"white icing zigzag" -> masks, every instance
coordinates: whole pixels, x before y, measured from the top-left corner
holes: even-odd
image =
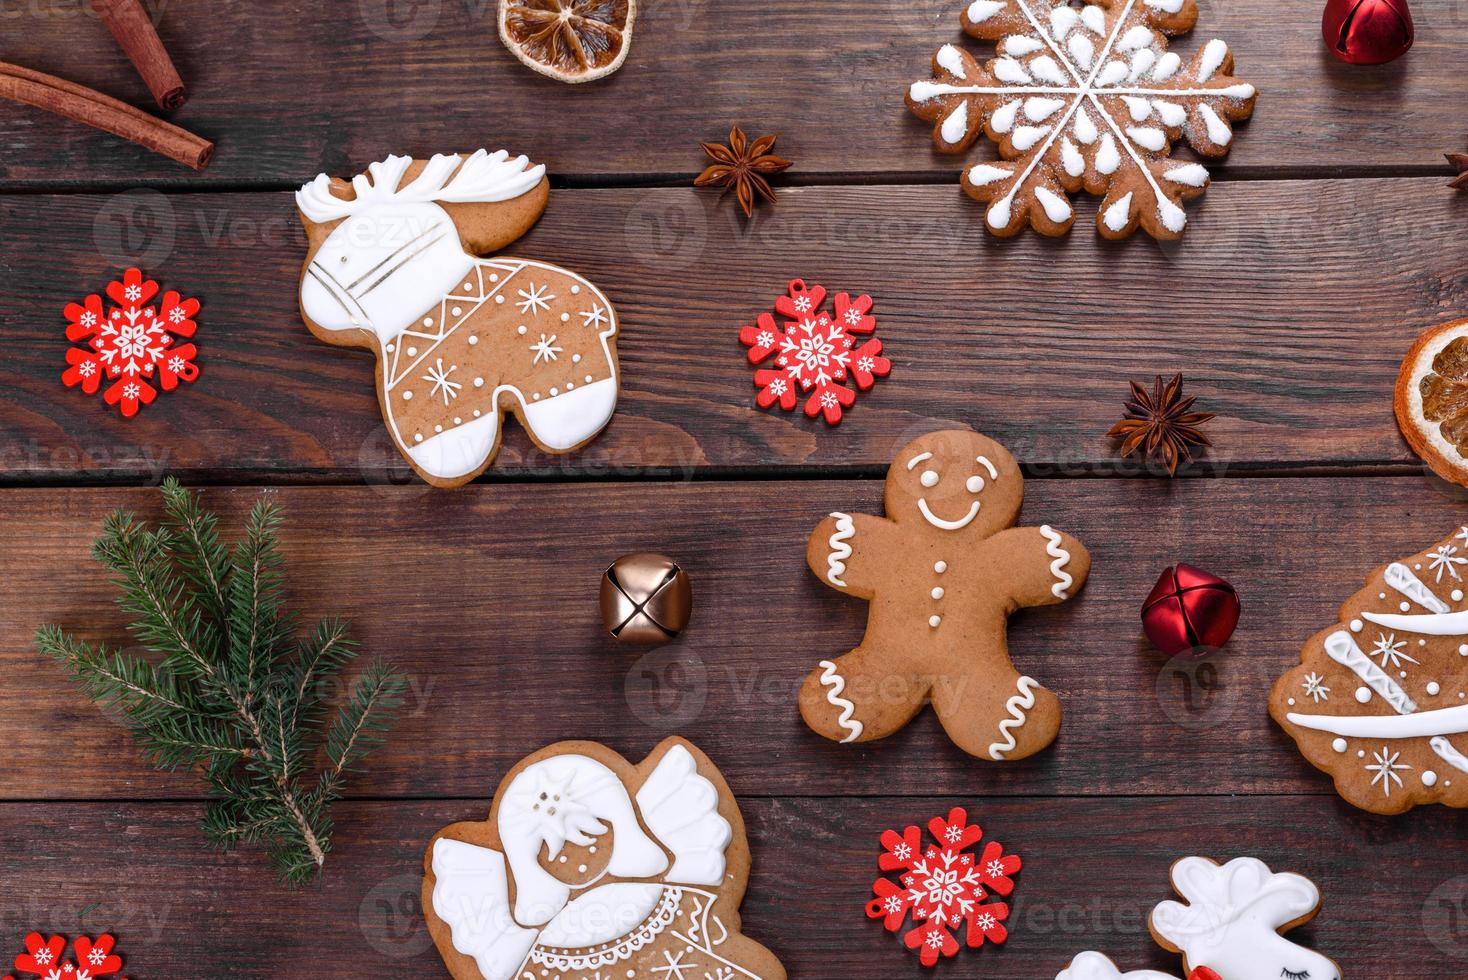
[[[991,758],[997,761],[1002,761],[1007,753],[1013,750],[1017,743],[1012,730],[1022,727],[1026,720],[1026,713],[1035,706],[1036,700],[1033,692],[1040,687],[1039,683],[1029,676],[1021,676],[1017,683],[1018,694],[1010,698],[1006,704],[1006,709],[1010,717],[1000,722],[999,730],[1002,741],[993,743],[988,747]]]
[[[1468,758],[1456,750],[1446,737],[1439,736],[1431,739],[1429,745],[1436,754],[1450,765],[1463,772],[1468,773]]]
[[[1384,580],[1387,585],[1413,601],[1435,613],[1448,613],[1451,608],[1422,583],[1405,564],[1393,563],[1385,570]]]
[[[820,682],[826,689],[826,700],[841,712],[837,723],[850,733],[841,740],[842,744],[852,742],[859,738],[865,729],[862,723],[854,719],[855,705],[849,700],[841,697],[845,687],[845,680],[839,676],[835,663],[831,661],[820,661],[818,665],[822,670]]]
[[[836,530],[827,541],[829,547],[827,580],[832,584],[843,588],[847,585],[840,576],[844,575],[846,570],[845,560],[850,558],[853,552],[852,547],[846,542],[854,536],[855,530],[853,519],[847,514],[835,512],[829,515],[837,519]]]
[[[1396,682],[1362,652],[1348,632],[1336,631],[1327,637],[1324,643],[1326,654],[1338,663],[1354,672],[1392,707],[1401,714],[1409,714],[1417,711],[1417,705]]]
[[[1062,570],[1072,556],[1060,544],[1062,537],[1048,525],[1041,525],[1040,531],[1047,541],[1046,552],[1054,559],[1050,565],[1051,572],[1058,581],[1052,585],[1052,593],[1058,598],[1064,600],[1069,598],[1069,589],[1073,583],[1073,576]]]

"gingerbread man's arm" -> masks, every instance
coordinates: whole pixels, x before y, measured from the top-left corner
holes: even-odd
[[[896,544],[893,534],[895,523],[884,519],[864,514],[850,515],[838,512],[831,515],[819,524],[810,536],[807,548],[807,563],[814,574],[825,584],[839,591],[865,599],[871,599],[884,565],[883,556],[887,547]]]
[[[1015,608],[1058,603],[1074,596],[1085,583],[1091,564],[1089,552],[1079,540],[1047,525],[1037,527],[1010,528],[995,535],[984,543],[986,554],[1002,568],[1005,589]]]

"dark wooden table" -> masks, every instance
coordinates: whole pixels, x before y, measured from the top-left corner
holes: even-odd
[[[740,799],[755,860],[744,921],[800,977],[912,977],[917,963],[864,915],[880,832],[965,804],[990,833],[1024,854],[1011,943],[943,966],[947,976],[1050,980],[1079,949],[1102,948],[1128,968],[1178,969],[1142,926],[1179,855],[1254,856],[1313,877],[1327,896],[1322,916],[1299,934],[1359,978],[1446,978],[1468,973],[1468,846],[1461,814],[1434,807],[1383,819],[1346,806],[1265,714],[1266,687],[1376,563],[1417,550],[1468,516],[1468,502],[1431,481],[1395,431],[1389,400],[1399,357],[1421,329],[1468,311],[1468,197],[1445,190],[1444,149],[1464,149],[1468,17],[1460,0],[1417,0],[1418,46],[1399,63],[1369,70],[1338,65],[1320,46],[1317,4],[1210,0],[1182,53],[1222,36],[1263,97],[1179,244],[1098,241],[1089,198],[1069,239],[994,241],[900,97],[942,41],[957,39],[955,0],[647,0],[630,60],[608,83],[569,88],[528,73],[500,47],[489,0],[167,4],[161,28],[195,94],[176,121],[220,141],[215,165],[197,177],[121,142],[14,106],[0,107],[0,328],[5,354],[0,391],[0,963],[30,930],[116,929],[134,978],[440,976],[417,903],[421,848],[441,824],[482,816],[505,768],[550,740],[585,736],[638,759],[666,734],[685,734],[716,759]],[[119,505],[156,513],[155,484],[167,473],[199,486],[233,520],[264,492],[286,508],[291,591],[302,612],[349,614],[365,647],[401,663],[413,685],[398,732],[349,790],[324,880],[293,894],[276,886],[259,852],[212,853],[197,831],[201,788],[189,775],[154,773],[122,733],[30,644],[41,621],[115,639],[124,620],[88,548],[105,514]],[[603,437],[568,459],[540,455],[516,427],[489,476],[456,493],[412,481],[384,436],[366,355],[316,343],[298,319],[294,289],[304,246],[289,191],[321,170],[347,175],[392,151],[424,155],[483,146],[531,154],[555,175],[549,213],[513,251],[572,267],[605,288],[622,311],[623,402]],[[1077,602],[1014,618],[1014,659],[1065,699],[1062,738],[1038,758],[997,768],[963,756],[927,715],[886,743],[842,748],[808,733],[793,706],[796,686],[815,660],[850,648],[864,629],[865,608],[819,585],[803,568],[803,538],[826,511],[878,509],[884,468],[907,438],[943,426],[973,426],[1003,441],[1027,466],[1025,521],[1069,528],[1094,550],[1092,581]],[[736,330],[795,276],[874,295],[894,373],[838,427],[757,409]],[[61,383],[63,307],[133,261],[204,300],[200,382],[127,421]],[[1244,594],[1244,621],[1215,673],[1180,672],[1141,639],[1136,612],[1156,573],[1183,558],[1230,578]],[[599,573],[617,555],[647,548],[680,557],[696,582],[696,622],[680,643],[643,655],[601,635],[594,596]],[[1132,379],[1181,370],[1210,411],[1215,449],[1172,483],[1116,458],[1105,435]],[[3,57],[146,104],[146,92],[83,3],[5,4]],[[750,224],[689,182],[703,163],[697,146],[734,124],[780,135],[780,151],[797,161],[774,208]]]

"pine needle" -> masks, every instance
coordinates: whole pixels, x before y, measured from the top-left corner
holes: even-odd
[[[88,644],[49,624],[37,630],[35,645],[71,673],[87,696],[119,717],[147,757],[159,769],[196,768],[213,795],[201,821],[201,832],[217,847],[264,841],[281,882],[294,888],[319,875],[331,847],[330,806],[341,797],[344,780],[383,739],[407,685],[396,669],[376,658],[365,668],[328,729],[324,720],[323,682],[341,673],[358,654],[344,621],[327,618],[299,641],[285,604],[284,559],[279,547],[280,510],[263,500],[252,509],[241,538],[231,550],[220,540],[218,516],[201,510],[198,496],[171,479],[163,485],[165,521],[153,530],[122,510],[107,518],[92,553],[114,574],[133,637],[153,655],[149,658]],[[325,766],[315,766],[324,746]]]

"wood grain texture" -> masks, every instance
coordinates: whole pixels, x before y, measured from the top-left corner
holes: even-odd
[[[1462,916],[1467,848],[1452,812],[1423,812],[1397,822],[1358,813],[1334,800],[1313,797],[1002,800],[969,793],[921,799],[751,798],[740,801],[755,859],[742,917],[745,934],[769,945],[794,977],[810,980],[867,980],[915,975],[920,968],[899,941],[864,916],[883,830],[924,822],[954,805],[965,805],[991,838],[1022,854],[1007,945],[963,952],[943,969],[952,976],[1050,980],[1082,949],[1104,949],[1124,966],[1180,972],[1180,959],[1156,947],[1144,925],[1153,906],[1171,896],[1166,872],[1174,860],[1185,855],[1258,856],[1276,869],[1301,871],[1320,886],[1325,902],[1318,919],[1290,935],[1338,960],[1347,977],[1438,980],[1455,975],[1468,947]],[[0,867],[0,887],[18,900],[7,902],[2,922],[14,944],[30,928],[77,933],[79,911],[98,903],[82,920],[90,928],[115,928],[129,977],[319,978],[325,963],[351,977],[442,976],[418,908],[422,848],[435,831],[454,820],[482,818],[486,799],[355,803],[339,806],[335,848],[324,881],[297,893],[281,892],[255,853],[218,854],[207,849],[197,833],[198,804],[76,803],[63,809],[0,804],[0,838],[28,838]],[[654,742],[642,739],[619,748],[644,752]]]
[[[620,72],[601,83],[569,87],[538,76],[518,63],[497,40],[494,0],[356,0],[328,13],[300,1],[259,4],[155,3],[160,30],[192,94],[174,120],[219,142],[215,162],[199,177],[116,140],[14,105],[0,108],[1,186],[130,184],[142,180],[190,186],[246,182],[297,183],[322,170],[341,172],[392,152],[425,153],[502,145],[549,163],[553,173],[571,179],[695,174],[703,165],[697,142],[722,136],[731,122],[781,135],[780,152],[798,163],[794,175],[956,174],[962,159],[934,154],[926,126],[906,112],[901,100],[910,82],[928,77],[930,58],[942,43],[962,40],[957,0],[814,0],[785,4],[666,0],[644,3],[629,58]],[[1417,44],[1406,59],[1374,69],[1337,63],[1322,46],[1315,7],[1281,10],[1274,0],[1216,0],[1204,4],[1198,28],[1173,46],[1186,56],[1214,36],[1227,40],[1235,52],[1238,74],[1263,92],[1255,118],[1243,130],[1223,174],[1252,175],[1309,169],[1322,173],[1446,170],[1441,154],[1462,132],[1456,121],[1468,97],[1459,44],[1464,15],[1456,0],[1416,0]],[[88,84],[136,104],[148,104],[146,88],[86,5],[65,0],[25,0],[2,8],[9,60]]]
[[[1129,380],[1182,369],[1202,407],[1217,413],[1208,461],[1214,471],[1419,465],[1395,429],[1390,399],[1400,356],[1420,332],[1468,309],[1459,242],[1468,200],[1427,178],[1217,184],[1193,213],[1193,227],[1179,247],[1098,241],[1082,221],[1069,240],[991,240],[976,205],[949,187],[828,188],[787,191],[776,212],[746,231],[730,208],[690,189],[554,191],[546,218],[507,252],[555,262],[586,276],[610,296],[621,312],[622,402],[609,428],[585,450],[562,458],[541,454],[515,424],[487,478],[596,478],[763,470],[878,473],[913,433],[959,423],[1000,438],[1034,473],[1136,473],[1103,434],[1119,414]],[[381,422],[369,355],[319,344],[300,321],[295,288],[305,244],[287,194],[166,195],[147,190],[114,196],[12,196],[0,200],[8,300],[0,309],[8,356],[0,391],[0,481],[155,480],[168,471],[187,479],[385,482],[411,479]],[[876,297],[880,336],[896,366],[835,430],[802,415],[760,411],[738,332],[796,276]],[[153,404],[132,421],[59,382],[66,347],[60,310],[135,260],[201,301],[200,381]],[[608,240],[586,238],[587,226],[611,229]]]
[[[1030,480],[1022,524],[1048,523],[1079,536],[1095,558],[1087,588],[1071,603],[1014,616],[1009,633],[1014,662],[1061,696],[1066,714],[1058,743],[1032,759],[1000,766],[975,761],[952,746],[929,711],[888,740],[858,747],[830,743],[807,731],[796,711],[795,690],[815,662],[855,647],[865,627],[866,606],[822,586],[804,567],[804,539],[828,511],[881,513],[878,481],[490,487],[450,493],[413,488],[267,490],[285,509],[290,588],[303,615],[348,615],[366,651],[391,657],[412,683],[398,733],[348,790],[353,796],[472,797],[488,792],[518,758],[553,741],[580,737],[633,745],[678,733],[701,745],[744,794],[915,795],[979,792],[992,796],[1334,794],[1328,778],[1312,769],[1267,716],[1268,689],[1373,567],[1432,543],[1468,516],[1462,500],[1440,497],[1420,479],[1361,481],[1318,479],[1193,481]],[[0,798],[183,798],[201,791],[188,774],[158,775],[140,760],[125,734],[76,692],[60,668],[33,651],[29,638],[41,622],[56,622],[90,639],[122,643],[124,621],[104,572],[85,557],[103,515],[119,505],[157,514],[154,491],[77,490],[0,493],[0,551],[8,565],[0,586],[0,706],[7,746]],[[1139,606],[1162,568],[1182,558],[1232,580],[1242,589],[1243,624],[1216,664],[1170,663],[1140,635]],[[694,591],[693,623],[678,642],[651,651],[620,646],[602,634],[596,600],[600,572],[623,553],[652,549],[669,553],[690,569]],[[204,500],[236,521],[262,491],[216,489]]]

